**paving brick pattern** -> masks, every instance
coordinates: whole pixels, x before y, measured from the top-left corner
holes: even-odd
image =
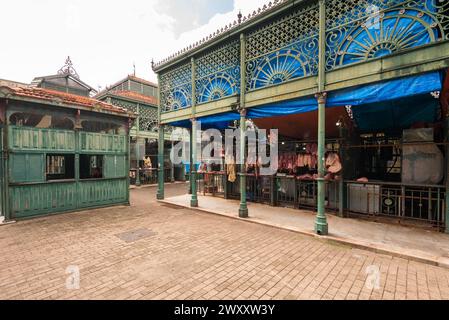
[[[208,214],[170,207],[154,202],[155,188],[132,190],[133,206],[102,209],[35,219],[0,227],[0,299],[449,299],[449,270],[389,256],[327,243],[291,232]],[[116,235],[143,229],[151,230],[150,235],[133,242],[125,242]],[[73,268],[79,268],[80,275],[79,289],[66,287]],[[184,186],[167,187],[167,193],[178,193],[184,191]],[[380,281],[373,275],[372,270],[380,270]]]

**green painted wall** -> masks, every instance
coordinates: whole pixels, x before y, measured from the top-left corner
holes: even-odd
[[[50,129],[43,129],[26,127],[8,126],[9,169],[6,179],[9,187],[9,213],[8,218],[14,219],[81,209],[118,204],[126,204],[129,200],[129,179],[128,175],[129,167],[129,144],[127,135],[118,135]],[[79,160],[78,155],[86,154],[103,156],[103,179],[79,179],[79,165],[75,164],[75,179],[46,181],[46,158],[48,154],[61,155],[75,155],[75,162]]]

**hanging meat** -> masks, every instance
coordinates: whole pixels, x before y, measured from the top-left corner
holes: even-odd
[[[335,174],[339,173],[342,169],[342,166],[339,155],[337,153],[331,152],[327,155],[327,157],[325,163],[327,170],[330,173]]]

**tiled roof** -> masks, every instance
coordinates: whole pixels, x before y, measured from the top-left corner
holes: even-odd
[[[156,87],[158,87],[158,85],[157,84],[147,80],[137,77],[133,75],[129,75],[128,78],[131,80],[145,84]]]
[[[136,100],[142,101],[142,102],[154,105],[158,104],[157,98],[156,97],[148,96],[135,92],[131,91],[112,91],[111,94],[122,97],[129,98]]]
[[[95,109],[91,111],[94,111],[98,108],[102,110],[116,113],[125,114],[129,114],[128,110],[91,98],[57,91],[46,89],[41,88],[19,87],[8,87],[0,87],[0,91],[2,88],[6,88],[12,96],[27,98],[37,99],[57,103],[62,103],[70,105],[85,107]]]

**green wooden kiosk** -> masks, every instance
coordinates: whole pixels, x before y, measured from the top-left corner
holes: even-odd
[[[129,129],[135,117],[134,113],[119,107],[87,97],[42,88],[2,86],[0,90],[0,140],[1,144],[0,173],[1,180],[0,205],[0,218],[7,221],[63,212],[122,204],[129,204]]]

